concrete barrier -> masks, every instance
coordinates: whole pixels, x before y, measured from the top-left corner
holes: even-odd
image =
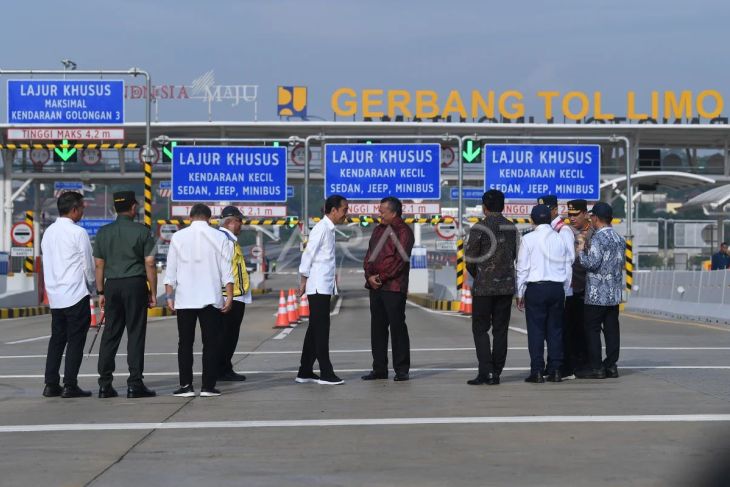
[[[634,288],[627,302],[626,309],[659,316],[696,320],[712,323],[730,324],[730,270],[718,271],[642,271],[634,273]]]

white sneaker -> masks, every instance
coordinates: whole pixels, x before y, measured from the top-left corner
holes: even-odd
[[[302,376],[298,375],[295,379],[295,382],[300,383],[318,383],[320,379],[320,377],[316,374],[312,373],[310,377],[310,375]]]
[[[576,378],[575,374],[570,374],[572,375],[563,376],[562,379],[563,381],[568,380],[575,380]]]
[[[200,396],[201,397],[209,397],[220,396],[222,392],[214,388],[210,388],[212,389],[201,389]]]
[[[177,397],[194,397],[195,395],[193,386],[190,384],[185,386],[181,386],[180,388],[173,392],[173,395]]]
[[[343,380],[338,377],[334,375],[329,377],[322,379],[317,380],[318,384],[325,385],[337,385],[344,384],[344,380]]]

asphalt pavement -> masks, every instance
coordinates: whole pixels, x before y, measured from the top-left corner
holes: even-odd
[[[178,398],[170,395],[177,386],[177,334],[175,317],[150,320],[144,382],[160,394],[153,399],[43,398],[41,394],[50,317],[0,321],[0,477],[2,486],[106,485],[385,486],[711,485],[706,476],[728,459],[730,442],[730,328],[623,314],[621,318],[622,347],[618,379],[565,381],[561,383],[524,384],[529,368],[524,316],[513,308],[507,363],[500,386],[466,386],[477,371],[469,318],[408,305],[407,316],[412,349],[410,382],[359,380],[371,367],[368,300],[357,270],[344,270],[342,281],[344,293],[332,316],[331,357],[336,371],[347,383],[339,386],[294,383],[306,323],[286,332],[274,328],[278,294],[259,297],[247,309],[235,359],[235,369],[249,378],[245,383],[220,383],[223,396],[211,398]],[[96,392],[96,352],[83,361],[79,385]],[[117,359],[116,388],[125,392],[125,339]],[[292,275],[272,279],[274,289],[295,286]],[[195,355],[196,389],[200,390],[200,355]]]

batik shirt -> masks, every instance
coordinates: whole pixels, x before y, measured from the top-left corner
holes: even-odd
[[[596,232],[593,236],[590,243],[590,249],[585,249],[579,254],[580,262],[587,271],[586,278],[585,305],[613,306],[620,304],[622,297],[623,284],[622,271],[624,267],[625,251],[625,240],[611,227],[604,227]]]

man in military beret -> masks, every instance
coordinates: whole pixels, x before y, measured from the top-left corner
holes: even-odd
[[[587,201],[583,199],[576,199],[567,202],[568,214],[575,237],[576,245],[576,257],[573,263],[571,288],[566,296],[565,309],[564,346],[564,377],[574,375],[576,370],[584,367],[587,363],[587,348],[584,327],[584,304],[586,277],[586,271],[580,262],[577,253],[578,246],[582,243],[587,249],[590,245],[590,240],[593,234],[593,230],[587,210]]]
[[[113,193],[114,205],[117,216],[116,221],[100,228],[95,239],[93,253],[95,258],[97,291],[100,297],[100,306],[106,315],[106,324],[101,338],[98,367],[99,377],[99,398],[110,398],[118,395],[112,384],[115,367],[115,358],[125,327],[127,331],[127,361],[129,369],[127,398],[153,397],[157,394],[143,384],[144,355],[147,319],[147,308],[156,306],[157,275],[155,265],[155,243],[148,227],[133,221],[139,205],[132,190]]]

